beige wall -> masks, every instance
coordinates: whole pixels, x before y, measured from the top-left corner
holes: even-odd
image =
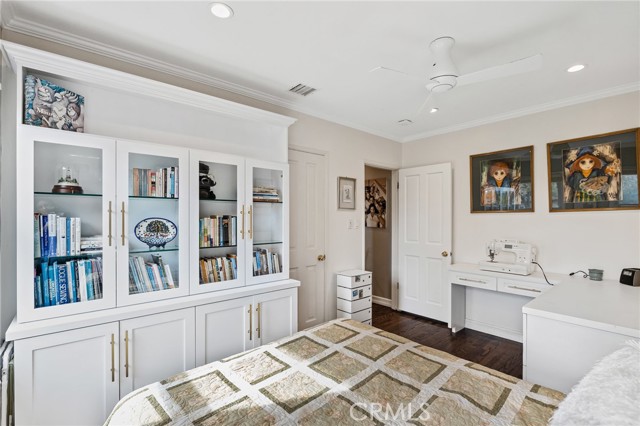
[[[591,102],[540,113],[434,137],[425,140],[404,144],[402,149],[403,167],[446,162],[452,162],[454,183],[453,262],[476,262],[485,257],[483,246],[485,241],[495,238],[512,238],[534,243],[539,249],[539,261],[546,271],[564,273],[587,268],[604,268],[606,278],[618,280],[622,267],[640,267],[640,211],[563,212],[549,213],[546,143],[631,128],[640,127],[640,93],[636,92]],[[535,213],[493,213],[471,214],[469,203],[469,155],[534,145],[534,169]]]
[[[392,175],[391,171],[367,166],[365,168],[365,181],[371,179],[386,179],[387,183],[386,217],[385,220],[386,224],[385,228],[365,228],[365,270],[371,271],[373,275],[373,295],[391,300],[392,260],[392,190]],[[365,213],[368,206],[364,206]]]

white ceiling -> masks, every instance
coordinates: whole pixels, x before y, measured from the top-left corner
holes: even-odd
[[[208,1],[28,1],[2,1],[2,25],[6,29],[55,41],[171,73],[293,109],[402,142],[493,121],[640,89],[640,2],[584,1],[437,2],[431,1],[396,2],[367,1],[345,2],[261,2],[227,1],[236,13],[231,20],[218,20],[210,14]],[[424,86],[431,59],[428,43],[439,36],[452,36],[457,40],[452,55],[461,75],[542,52],[544,65],[539,71],[455,88],[431,99],[440,109],[439,113],[414,115],[428,94]],[[307,97],[289,93],[288,89],[300,82],[319,89]],[[368,72],[378,66],[392,67],[423,79],[413,79],[393,72]],[[574,63],[587,63],[586,70],[571,75],[564,70]],[[396,122],[409,117],[415,122],[409,126],[400,126]]]

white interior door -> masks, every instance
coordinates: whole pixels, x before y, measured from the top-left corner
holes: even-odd
[[[323,155],[315,154],[293,150],[289,150],[291,207],[290,212],[290,277],[301,282],[298,299],[298,329],[305,329],[319,324],[325,321],[325,268],[324,264],[325,248],[326,171],[326,161]]]
[[[442,164],[403,169],[399,170],[399,221],[398,250],[399,272],[399,309],[419,315],[447,322],[449,313],[447,271],[451,261],[452,217],[452,188],[451,163]]]

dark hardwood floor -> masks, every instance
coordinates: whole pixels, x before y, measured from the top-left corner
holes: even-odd
[[[522,379],[522,357],[523,351],[521,343],[516,342],[465,328],[454,335],[445,323],[403,312],[395,311],[388,307],[373,304],[372,322],[373,326],[409,339],[426,346],[444,351],[465,359]]]

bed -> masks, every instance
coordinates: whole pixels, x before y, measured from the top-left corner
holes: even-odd
[[[560,392],[527,382],[364,324],[346,319],[338,319],[267,345],[187,371],[137,390],[126,396],[118,403],[107,420],[105,425],[264,425],[268,424],[291,425],[374,425],[392,422],[400,424],[459,425],[545,425],[565,395]]]

